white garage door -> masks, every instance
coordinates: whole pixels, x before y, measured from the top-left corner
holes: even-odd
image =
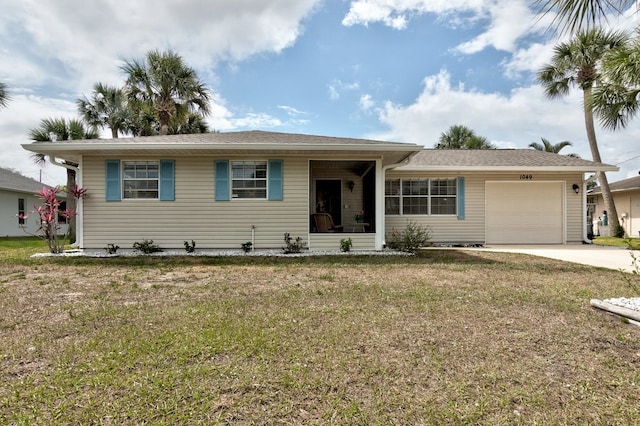
[[[486,182],[486,244],[563,244],[564,209],[563,192],[563,183],[559,182]]]

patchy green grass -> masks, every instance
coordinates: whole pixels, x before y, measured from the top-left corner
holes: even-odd
[[[622,296],[629,290],[616,272],[523,255],[475,251],[431,250],[412,258],[351,256],[308,258],[238,258],[156,257],[89,259],[50,258],[0,262],[0,399],[0,424],[593,424],[634,424],[640,416],[640,329],[589,306],[589,299]]]
[[[626,248],[630,247],[634,250],[640,250],[640,238],[627,238],[605,237],[594,237],[593,243],[597,245],[610,246],[624,247]]]

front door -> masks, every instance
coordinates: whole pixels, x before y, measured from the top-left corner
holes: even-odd
[[[337,179],[318,179],[316,182],[315,192],[316,196],[315,209],[315,213],[329,213],[332,217],[334,224],[338,225],[342,223],[342,187],[341,180]]]

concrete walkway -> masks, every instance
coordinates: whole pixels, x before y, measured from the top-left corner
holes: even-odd
[[[486,250],[500,252],[520,253],[550,258],[564,261],[617,270],[621,269],[628,272],[632,272],[634,268],[632,264],[631,252],[625,248],[601,246],[595,245],[582,244],[580,245],[497,245],[486,246],[480,250]],[[640,261],[640,251],[635,251],[638,258]]]

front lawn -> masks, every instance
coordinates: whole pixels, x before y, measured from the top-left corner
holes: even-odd
[[[618,272],[523,255],[474,251],[429,250],[414,258],[350,256],[264,259],[252,258],[48,258],[7,260],[7,250],[0,253],[0,424],[509,424],[634,424],[640,417],[640,328],[590,307],[589,300],[632,295]]]
[[[627,238],[605,237],[595,237],[592,244],[607,246],[613,246],[631,248],[634,250],[640,250],[640,238]]]

